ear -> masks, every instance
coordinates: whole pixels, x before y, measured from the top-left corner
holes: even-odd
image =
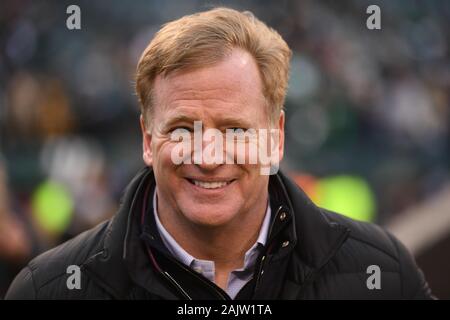
[[[284,130],[285,124],[285,114],[283,110],[281,110],[280,117],[278,122],[279,136],[279,161],[281,162],[282,158],[283,160],[284,152],[284,146],[285,134]]]
[[[144,163],[148,166],[152,166],[152,137],[151,133],[148,132],[146,128],[144,119],[141,113],[140,118],[140,123],[143,141],[143,157]]]

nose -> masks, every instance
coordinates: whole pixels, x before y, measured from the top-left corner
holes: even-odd
[[[226,156],[224,150],[224,144],[223,137],[219,131],[217,131],[213,139],[206,133],[202,135],[201,142],[196,140],[194,136],[193,162],[197,167],[203,171],[213,171],[221,166],[226,163]]]

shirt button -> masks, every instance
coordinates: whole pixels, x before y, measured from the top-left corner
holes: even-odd
[[[287,216],[285,212],[282,212],[279,217],[281,221],[284,221],[286,217]]]
[[[284,241],[282,244],[282,246],[283,248],[288,246],[289,245],[289,241]]]

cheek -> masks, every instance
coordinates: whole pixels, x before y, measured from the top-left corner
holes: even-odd
[[[169,171],[176,167],[172,160],[171,155],[175,144],[173,142],[165,140],[157,140],[153,145],[154,170],[161,171]]]
[[[245,172],[244,179],[242,179],[240,185],[240,189],[241,193],[244,193],[248,195],[253,194],[260,194],[261,190],[265,184],[268,180],[268,176],[264,176],[260,174],[260,165],[244,165],[246,166],[241,166],[241,170]]]

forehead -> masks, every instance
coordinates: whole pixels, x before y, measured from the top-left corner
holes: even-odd
[[[189,107],[207,107],[211,112],[216,107],[223,112],[228,110],[236,112],[243,112],[243,107],[252,108],[252,106],[260,108],[265,102],[260,74],[254,58],[247,52],[239,49],[235,49],[221,61],[213,65],[198,69],[183,71],[176,71],[164,76],[159,76],[155,79],[154,88],[154,104],[155,112],[168,112],[172,113],[172,109],[180,107],[184,108]]]

